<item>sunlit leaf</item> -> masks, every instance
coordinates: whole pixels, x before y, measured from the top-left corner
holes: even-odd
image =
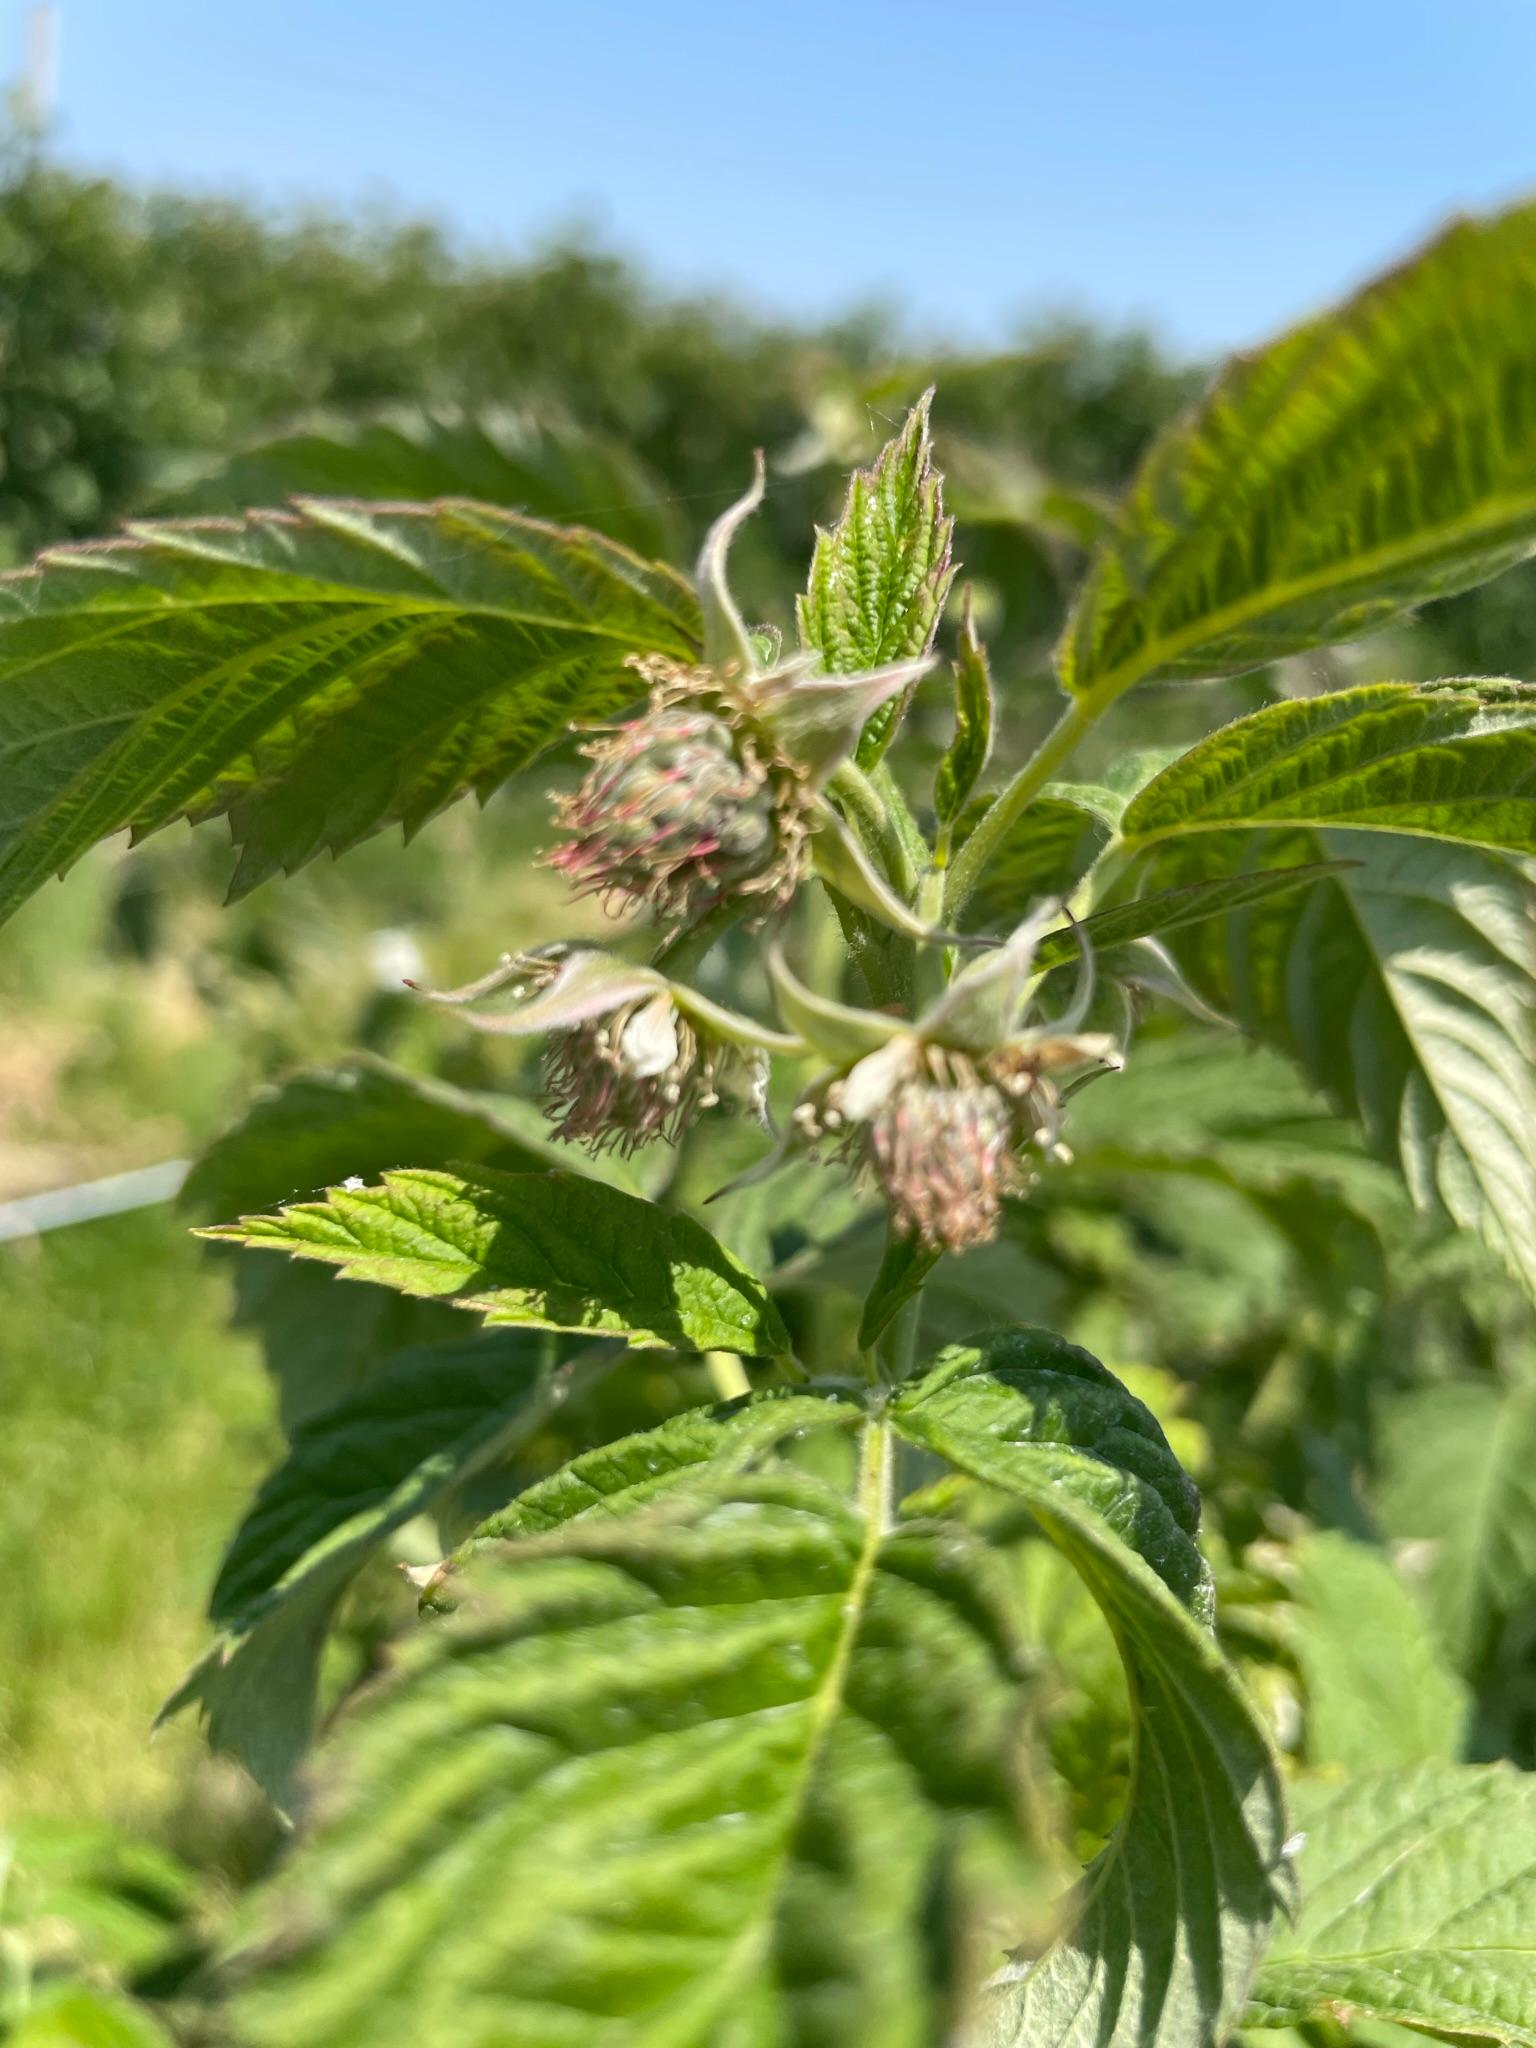
[[[679,541],[671,501],[662,482],[626,448],[557,418],[498,411],[472,417],[455,412],[398,410],[364,421],[344,415],[324,415],[242,450],[213,474],[177,494],[177,510],[187,503],[220,511],[313,496],[419,503],[447,497],[467,498],[560,522],[578,522],[653,557],[672,558]]]
[[[34,568],[0,580],[0,916],[102,839],[130,827],[139,837],[177,819],[227,815],[239,852],[234,894],[400,821],[412,832],[461,792],[487,793],[563,736],[573,721],[608,715],[640,694],[626,655],[653,650],[686,659],[696,650],[697,603],[680,578],[596,536],[462,501],[413,508],[311,500],[294,511],[141,526],[123,540],[49,551]]]
[[[1456,1760],[1462,1752],[1468,1709],[1467,1691],[1446,1665],[1412,1596],[1383,1552],[1336,1532],[1319,1532],[1299,1543],[1289,1560],[1295,1572],[1292,1642],[1307,1695],[1306,1754],[1311,1765],[1357,1772],[1411,1764],[1427,1759]]]
[[[1112,1624],[1136,1706],[1133,1784],[1126,1816],[1086,1877],[1073,1926],[1041,1956],[1018,1958],[998,1975],[983,2006],[974,2039],[990,2048],[1115,2048],[1134,2042],[1173,2048],[1205,2048],[1224,2037],[1242,2005],[1287,1888],[1282,1853],[1286,1827],[1278,1775],[1262,1729],[1210,1631],[1211,1587],[1195,1539],[1198,1503],[1152,1415],[1087,1354],[1043,1331],[1018,1330],[950,1351],[891,1407],[899,1431],[1024,1505],[1077,1569]]]
[[[1385,2018],[1444,2039],[1490,2041],[1518,2048],[1536,2045],[1536,1777],[1503,1769],[1429,1763],[1337,1784],[1324,1782],[1296,1788],[1295,1815],[1302,1840],[1299,1868],[1304,1906],[1294,1927],[1282,1927],[1258,1977],[1249,2023],[1268,2025],[1336,2018]]]
[[[1535,975],[1529,886],[1509,863],[1477,849],[1360,832],[1293,831],[1202,835],[1163,847],[1153,871],[1158,884],[1335,856],[1354,864],[1308,888],[1183,930],[1170,944],[1202,995],[1256,1036],[1283,1047],[1341,1105],[1360,1117],[1376,1150],[1399,1161],[1416,1202],[1480,1233],[1528,1286],[1536,1287],[1536,1070],[1531,1055]]]
[[[335,1265],[345,1275],[480,1313],[489,1322],[626,1337],[636,1344],[769,1355],[789,1350],[788,1336],[762,1285],[694,1220],[601,1185],[563,1173],[515,1174],[467,1168],[461,1173],[413,1169],[385,1174],[382,1186],[332,1189],[325,1201],[299,1204],[200,1232],[210,1239],[281,1251]]]
[[[953,666],[955,731],[950,745],[940,761],[935,780],[934,808],[941,826],[949,826],[959,816],[986,767],[992,743],[993,711],[993,687],[986,650],[975,634],[968,586],[963,603],[963,622],[958,653]]]
[[[1129,847],[1190,833],[1296,825],[1366,828],[1523,852],[1536,851],[1536,688],[1472,683],[1423,687],[1386,683],[1273,705],[1216,732],[1163,769],[1130,803],[1121,822],[1122,838]]]
[[[929,426],[931,391],[914,406],[900,435],[887,444],[873,468],[853,474],[843,510],[834,527],[818,531],[806,593],[796,603],[802,644],[818,651],[829,673],[859,673],[923,653],[931,646],[955,571],[951,564],[952,520],[943,514],[942,483],[933,468]],[[857,756],[864,766],[879,758],[899,722],[906,696],[885,705],[869,721]]]
[[[466,1604],[407,1648],[398,1672],[337,1731],[316,1829],[251,1912],[244,1987],[234,2005],[242,2039],[270,2048],[411,2048],[447,2037],[469,2048],[588,2048],[641,2040],[670,2048],[780,2040],[815,2048],[925,2048],[945,2034],[954,1961],[944,1895],[957,1846],[978,1823],[1011,1827],[1006,1757],[1013,1643],[977,1552],[958,1530],[889,1530],[877,1509],[888,1445],[878,1424],[867,1436],[860,1503],[788,1476],[738,1481],[734,1495],[660,1516],[587,1517],[465,1577]]]
[[[1388,273],[1350,301],[1228,365],[1204,403],[1155,443],[1079,597],[1058,653],[1063,684],[1074,696],[1100,707],[1146,677],[1216,677],[1379,628],[1413,605],[1482,582],[1524,558],[1536,543],[1536,366],[1528,342],[1536,312],[1536,206],[1523,205],[1495,218],[1457,223],[1415,260]]]

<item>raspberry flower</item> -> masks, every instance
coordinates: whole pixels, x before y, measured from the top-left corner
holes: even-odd
[[[1071,1014],[1056,1024],[1029,1026],[1025,1021],[1037,979],[1032,968],[1037,944],[1058,913],[1052,906],[1024,921],[1006,943],[968,966],[914,1023],[829,1002],[803,987],[776,955],[772,968],[785,1020],[837,1066],[808,1089],[795,1110],[791,1144],[832,1143],[849,1162],[880,1185],[897,1231],[932,1251],[964,1252],[996,1238],[1005,1198],[1026,1193],[1033,1179],[1032,1159],[1063,1159],[1061,1077],[1075,1069],[1116,1067],[1121,1058],[1110,1036],[1078,1030],[1092,991],[1088,964]]]
[[[644,713],[598,732],[583,750],[592,766],[575,792],[557,800],[556,819],[565,837],[546,858],[584,895],[596,895],[613,912],[640,907],[675,929],[693,925],[728,900],[744,904],[749,923],[785,906],[809,863],[867,909],[915,937],[925,930],[864,857],[823,793],[828,779],[851,756],[870,717],[932,667],[929,654],[858,675],[821,675],[815,652],[763,661],[766,639],[747,632],[726,584],[725,563],[732,535],[762,498],[764,482],[761,457],[753,487],[710,529],[696,572],[705,624],[704,661],[696,666],[638,654],[629,663],[651,691]]]
[[[800,1041],[757,1025],[644,966],[630,966],[598,950],[557,947],[506,958],[491,974],[460,990],[424,992],[435,1002],[461,1009],[465,1021],[483,1031],[510,1036],[548,1035],[543,1074],[543,1105],[559,1139],[599,1152],[613,1148],[625,1155],[658,1138],[674,1143],[697,1116],[732,1094],[765,1116],[768,1052],[803,1052]]]

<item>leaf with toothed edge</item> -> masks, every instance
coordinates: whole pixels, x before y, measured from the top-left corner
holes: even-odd
[[[1092,566],[1057,651],[1063,687],[1098,711],[1135,683],[1152,678],[1211,678],[1257,667],[1287,654],[1376,631],[1415,605],[1482,583],[1525,558],[1536,544],[1536,366],[1528,342],[1536,312],[1536,205],[1526,203],[1494,217],[1458,221],[1420,253],[1341,305],[1228,364],[1203,402],[1155,442]]]
[[[460,1172],[419,1170],[388,1173],[379,1187],[332,1189],[325,1201],[303,1203],[199,1232],[211,1240],[276,1250],[337,1265],[343,1275],[479,1313],[489,1323],[623,1336],[636,1345],[768,1356],[789,1351],[788,1334],[761,1281],[747,1271],[697,1222],[611,1188],[564,1173],[510,1174],[466,1166]]]
[[[1191,834],[1304,825],[1394,832],[1521,853],[1536,852],[1536,687],[1470,680],[1421,685],[1382,683],[1269,706],[1223,728],[1165,766],[1128,804],[1120,826],[1123,843],[1132,849]]]
[[[1074,1925],[1040,1956],[1018,1958],[997,1974],[965,2039],[969,2048],[1114,2048],[1133,2041],[1163,2048],[1212,2048],[1233,2026],[1290,1888],[1283,1851],[1288,1831],[1277,1767],[1262,1727],[1210,1631],[1210,1579],[1196,1542],[1198,1500],[1150,1413],[1089,1355],[1046,1331],[1018,1329],[951,1348],[891,1402],[891,1423],[901,1434],[1023,1505],[1078,1571],[1109,1621],[1126,1668],[1134,1712],[1134,1759],[1128,1806],[1112,1838],[1086,1875]]]
[[[783,1472],[676,1502],[676,1512],[582,1518],[465,1571],[458,1612],[406,1646],[396,1671],[347,1717],[322,1755],[316,1825],[272,1882],[249,1899],[230,1974],[237,2033],[255,2048],[407,2048],[449,2037],[466,2048],[736,2048],[771,2040],[811,2048],[924,2048],[949,2035],[967,1949],[956,1922],[966,1846],[984,1834],[1022,1853],[1008,1768],[1016,1649],[995,1562],[959,1528],[889,1528],[882,1509],[891,1443],[878,1421],[865,1427],[858,1499]]]
[[[914,406],[899,436],[889,442],[871,469],[853,474],[842,513],[832,529],[818,529],[807,591],[796,603],[802,645],[817,650],[829,673],[859,673],[925,653],[932,643],[955,572],[950,559],[953,522],[943,511],[941,480],[933,468],[929,425],[931,390]],[[875,713],[866,727],[856,758],[865,768],[879,760],[900,721],[910,691]]]
[[[1532,1058],[1536,995],[1536,930],[1531,887],[1513,863],[1478,848],[1370,832],[1238,830],[1172,839],[1155,849],[1150,883],[1160,887],[1330,857],[1351,863],[1300,892],[1268,898],[1173,933],[1168,944],[1199,994],[1253,1035],[1292,1054],[1311,1080],[1362,1122],[1375,1150],[1399,1163],[1417,1206],[1478,1232],[1530,1290],[1536,1290],[1536,1064]]]
[[[953,668],[955,707],[955,731],[950,745],[940,762],[935,781],[934,809],[940,825],[947,828],[960,815],[986,767],[992,744],[993,718],[993,687],[986,650],[975,633],[971,604],[971,590],[968,584],[963,594],[960,646]]]
[[[239,853],[234,895],[327,851],[337,854],[393,822],[413,831],[463,792],[484,796],[563,737],[573,722],[612,715],[643,692],[625,658],[644,651],[694,659],[701,625],[696,598],[679,576],[599,536],[461,500],[416,506],[305,500],[290,512],[139,525],[118,541],[51,549],[35,566],[0,579],[0,917],[100,840],[129,828],[137,839],[177,819],[227,815]]]
[[[214,1748],[236,1755],[279,1806],[286,1805],[314,1723],[322,1649],[336,1606],[353,1580],[404,1524],[429,1511],[447,1490],[527,1436],[549,1412],[555,1341],[549,1336],[495,1331],[450,1344],[402,1351],[349,1398],[296,1428],[287,1458],[265,1481],[226,1553],[209,1607],[220,1637],[163,1707],[161,1721],[195,1704]]]
[[[1502,2044],[1502,2048],[1536,2048],[1536,1776],[1505,1767],[1426,1762],[1415,1767],[1299,1786],[1295,1795],[1303,1905],[1295,1925],[1281,1930],[1259,1973],[1246,2023],[1256,2027],[1304,2024],[1310,2020],[1381,2019],[1421,2031],[1434,2039]]]

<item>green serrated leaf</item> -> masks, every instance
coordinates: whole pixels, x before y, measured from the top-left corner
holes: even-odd
[[[1466,1689],[1446,1666],[1428,1630],[1425,1617],[1383,1553],[1337,1532],[1309,1534],[1290,1555],[1296,1571],[1292,1643],[1307,1694],[1306,1752],[1310,1765],[1355,1772],[1401,1766],[1429,1759],[1456,1760],[1462,1752],[1469,1703]]]
[[[1197,1501],[1153,1417],[1089,1355],[1043,1331],[1019,1330],[953,1349],[891,1404],[892,1423],[902,1434],[1022,1503],[1080,1573],[1112,1624],[1137,1709],[1131,1801],[1115,1835],[1087,1875],[1075,1926],[1041,1956],[1017,1959],[993,1981],[974,2036],[979,2048],[1116,2048],[1135,2041],[1167,2048],[1210,2048],[1235,2022],[1288,1887],[1282,1853],[1287,1829],[1278,1775],[1264,1733],[1209,1629],[1210,1582],[1195,1540]]]
[[[1152,891],[1123,904],[1116,905],[1043,937],[1036,952],[1035,964],[1042,972],[1075,958],[1087,948],[1101,953],[1143,937],[1162,937],[1184,926],[1303,888],[1325,876],[1338,872],[1343,863],[1322,862],[1205,879],[1170,889]]]
[[[955,707],[955,729],[952,741],[939,763],[935,784],[935,813],[941,826],[949,826],[961,814],[987,765],[992,743],[993,691],[987,652],[975,634],[967,585],[959,649],[953,668]]]
[[[619,1516],[651,1504],[664,1495],[706,1480],[714,1483],[750,1468],[798,1432],[830,1427],[851,1428],[863,1418],[861,1405],[840,1392],[770,1389],[713,1408],[691,1409],[659,1425],[584,1452],[481,1523],[459,1553],[461,1559],[473,1556],[488,1543],[505,1543],[543,1535],[588,1515]]]
[[[8,799],[0,810],[0,917],[100,840],[130,827],[137,838],[177,819],[227,815],[240,856],[231,889],[237,895],[328,850],[337,854],[394,821],[411,832],[465,791],[485,796],[582,720],[609,715],[638,695],[627,655],[652,650],[688,659],[697,652],[696,599],[679,577],[599,537],[467,502],[408,507],[311,500],[288,512],[139,526],[121,541],[50,550],[34,568],[0,579],[0,747]]]
[[[405,1165],[438,1166],[457,1160],[492,1164],[506,1171],[550,1167],[594,1169],[593,1176],[633,1191],[633,1179],[609,1156],[574,1156],[549,1138],[547,1124],[528,1104],[509,1097],[489,1097],[396,1067],[374,1056],[359,1053],[333,1067],[300,1071],[259,1092],[233,1127],[212,1142],[193,1166],[181,1192],[182,1205],[207,1216],[246,1213],[269,1204],[305,1196],[348,1178],[371,1179],[388,1169]]]
[[[870,1351],[902,1308],[917,1296],[944,1254],[924,1247],[916,1237],[897,1235],[888,1228],[885,1247],[862,1311],[857,1337],[860,1350]]]
[[[332,1189],[327,1199],[203,1230],[199,1235],[333,1263],[344,1275],[479,1313],[489,1322],[626,1337],[631,1343],[760,1356],[788,1351],[788,1335],[762,1284],[693,1220],[610,1188],[563,1173],[511,1174],[467,1167],[461,1172],[410,1170],[387,1173],[380,1186]]]
[[[1295,1816],[1303,1839],[1298,1863],[1304,1904],[1296,1925],[1282,1929],[1258,1976],[1248,2021],[1252,2025],[1299,2024],[1315,2018],[1379,2018],[1444,2038],[1491,2041],[1517,2048],[1536,2045],[1536,1778],[1503,1768],[1427,1763],[1339,1784],[1301,1785],[1295,1790]]]
[[[399,1353],[351,1400],[323,1412],[295,1431],[288,1457],[266,1480],[225,1556],[209,1607],[220,1638],[164,1706],[161,1719],[196,1704],[214,1747],[237,1756],[275,1801],[285,1805],[314,1724],[321,1649],[338,1602],[350,1583],[401,1527],[429,1510],[447,1490],[525,1437],[547,1413],[552,1350],[549,1338],[509,1332],[490,1332],[455,1344]]]
[[[1383,1528],[1391,1538],[1430,1546],[1423,1574],[1430,1611],[1446,1648],[1460,1670],[1474,1673],[1491,1654],[1503,1624],[1536,1594],[1536,1388],[1473,1382],[1415,1389],[1394,1399],[1383,1416],[1377,1510]]]
[[[1188,833],[1298,825],[1364,828],[1521,852],[1536,851],[1536,688],[1472,683],[1427,687],[1385,683],[1269,706],[1218,731],[1163,769],[1128,805],[1121,824],[1121,836],[1130,847]]]
[[[816,650],[829,673],[859,673],[926,652],[932,644],[954,574],[951,558],[953,522],[943,512],[942,481],[933,469],[929,425],[931,390],[912,409],[900,435],[888,443],[872,469],[853,474],[843,510],[834,528],[818,530],[807,591],[796,603],[802,645]],[[857,756],[860,766],[871,766],[884,751],[904,712],[908,693],[885,706],[868,722]]]
[[[353,1179],[368,1181],[397,1166],[440,1167],[456,1160],[520,1171],[558,1164],[629,1189],[634,1183],[625,1163],[611,1155],[575,1157],[549,1140],[547,1123],[530,1105],[509,1097],[488,1097],[405,1071],[373,1056],[357,1055],[332,1068],[303,1070],[258,1093],[238,1123],[213,1142],[190,1170],[181,1203],[206,1217],[249,1213]],[[461,1331],[453,1312],[432,1302],[407,1300],[383,1287],[361,1286],[337,1294],[327,1274],[295,1265],[242,1260],[235,1271],[236,1323],[257,1333],[279,1392],[284,1423],[289,1427],[354,1393],[385,1358],[405,1347],[457,1339]]]
[[[453,1620],[426,1630],[330,1745],[329,1789],[315,1832],[253,1906],[235,2011],[240,2037],[264,2048],[403,2048],[448,2037],[471,2048],[589,2048],[626,2042],[697,2048],[776,2040],[813,2048],[925,2048],[946,2034],[954,1968],[943,1897],[957,1847],[980,1822],[1011,1826],[1006,1770],[1013,1645],[979,1555],[957,1530],[889,1531],[879,1510],[889,1446],[878,1424],[866,1433],[860,1504],[789,1476],[739,1482],[736,1496],[669,1517],[586,1518],[465,1579],[470,1598]]]
[[[475,417],[454,410],[397,408],[363,421],[345,414],[320,414],[298,427],[241,451],[212,475],[177,494],[176,508],[190,504],[220,511],[313,496],[419,503],[445,498],[468,498],[560,522],[579,521],[649,556],[671,559],[679,543],[672,503],[661,480],[623,446],[554,417],[499,410]]]
[[[1150,877],[1160,884],[1334,856],[1354,864],[1299,894],[1275,898],[1177,933],[1171,947],[1200,994],[1254,1035],[1289,1051],[1340,1106],[1359,1116],[1376,1151],[1399,1162],[1416,1202],[1478,1232],[1528,1286],[1536,1289],[1536,1072],[1530,1052],[1535,984],[1529,887],[1511,864],[1481,850],[1363,832],[1293,831],[1199,835],[1161,847]]]
[[[1414,605],[1483,582],[1524,558],[1536,542],[1536,368],[1528,344],[1536,309],[1536,206],[1522,205],[1494,218],[1458,222],[1423,252],[1336,309],[1229,363],[1204,402],[1154,444],[1080,594],[1057,655],[1064,688],[1100,709],[1133,683],[1153,677],[1209,678],[1259,666],[1280,656],[1376,630]]]

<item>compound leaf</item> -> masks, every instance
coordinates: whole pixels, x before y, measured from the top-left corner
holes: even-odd
[[[695,1498],[688,1512],[585,1518],[465,1574],[463,1607],[407,1646],[398,1670],[337,1730],[316,1831],[254,1904],[234,2009],[241,2038],[266,2048],[406,2048],[449,2037],[469,2048],[595,2048],[642,2042],[674,2048],[791,2040],[808,2048],[922,2048],[945,2035],[953,1965],[941,1901],[956,1849],[979,1823],[1011,1830],[1012,1799],[1002,1763],[1010,1714],[1012,1640],[971,1543],[959,1530],[890,1531],[878,1510],[887,1432],[867,1431],[859,1503],[790,1475],[739,1481],[732,1497]]]
[[[1536,689],[1496,682],[1417,686],[1383,683],[1269,706],[1216,732],[1166,767],[1131,800],[1121,823],[1122,838],[1130,847],[1188,833],[1293,825],[1365,828],[1522,852],[1536,851]]]
[[[427,1511],[450,1488],[520,1441],[546,1414],[552,1339],[520,1333],[492,1332],[457,1343],[399,1353],[351,1399],[296,1428],[288,1456],[264,1483],[224,1558],[209,1609],[221,1636],[162,1709],[162,1719],[196,1703],[214,1747],[237,1755],[278,1804],[285,1804],[314,1723],[321,1650],[337,1604],[349,1584],[398,1529]]]
[[[1536,2045],[1536,1778],[1502,1768],[1428,1763],[1337,1784],[1302,1785],[1295,1792],[1296,1818],[1304,1839],[1298,1863],[1304,1904],[1295,1925],[1281,1930],[1256,1982],[1250,2024],[1300,2024],[1313,2019],[1384,2019],[1454,2041],[1485,2040],[1519,2048]]]
[[[1536,543],[1536,367],[1528,343],[1536,309],[1536,205],[1522,205],[1494,218],[1458,222],[1413,261],[1383,276],[1346,304],[1229,363],[1202,404],[1155,442],[1079,596],[1057,656],[1064,688],[1099,709],[1132,684],[1150,677],[1208,678],[1257,667],[1278,657],[1375,630],[1418,603],[1476,585],[1523,559]]]
[[[576,1155],[551,1143],[546,1122],[523,1100],[477,1094],[397,1067],[370,1055],[357,1055],[332,1068],[303,1070],[258,1093],[240,1120],[211,1144],[194,1165],[182,1191],[182,1204],[208,1217],[254,1212],[346,1181],[370,1181],[398,1166],[440,1167],[456,1160],[526,1171],[558,1162],[628,1189],[633,1184],[624,1163],[613,1156]],[[459,1338],[453,1312],[433,1302],[405,1299],[383,1287],[361,1285],[338,1296],[327,1274],[311,1266],[244,1260],[235,1271],[236,1321],[257,1332],[289,1426],[351,1395],[384,1359],[399,1349]]]
[[[1135,1712],[1135,1756],[1129,1805],[1114,1836],[1087,1874],[1075,1925],[1041,1956],[1016,1959],[989,1987],[975,2039],[990,2048],[1117,2048],[1133,2042],[1168,2048],[1204,2048],[1225,2037],[1241,2007],[1288,1886],[1282,1854],[1287,1830],[1278,1775],[1265,1735],[1210,1630],[1210,1582],[1195,1539],[1198,1501],[1151,1414],[1089,1355],[1042,1330],[1017,1330],[949,1350],[892,1404],[892,1422],[901,1433],[1023,1504],[1075,1567],[1108,1617],[1125,1663]]]
[[[635,1344],[772,1356],[789,1350],[789,1337],[764,1287],[697,1222],[606,1186],[564,1173],[510,1174],[467,1166],[461,1171],[409,1170],[386,1173],[380,1186],[333,1188],[326,1199],[203,1230],[205,1238],[283,1251],[336,1265],[344,1275],[480,1313],[488,1322],[625,1337]]]
[[[288,432],[240,451],[215,473],[177,495],[177,504],[220,511],[313,496],[415,502],[467,497],[555,521],[579,521],[646,555],[669,558],[679,542],[672,505],[662,481],[622,445],[557,418],[499,410],[475,417],[450,410],[397,408],[364,421],[342,414],[320,414]]]
[[[313,500],[285,513],[140,525],[122,540],[49,550],[34,567],[0,580],[0,917],[102,839],[129,828],[138,838],[176,819],[227,815],[240,855],[232,887],[237,895],[328,850],[337,854],[394,821],[413,831],[462,792],[486,794],[583,720],[610,714],[639,694],[627,655],[651,650],[687,658],[696,652],[698,605],[679,577],[596,535],[461,501],[411,507]]]

